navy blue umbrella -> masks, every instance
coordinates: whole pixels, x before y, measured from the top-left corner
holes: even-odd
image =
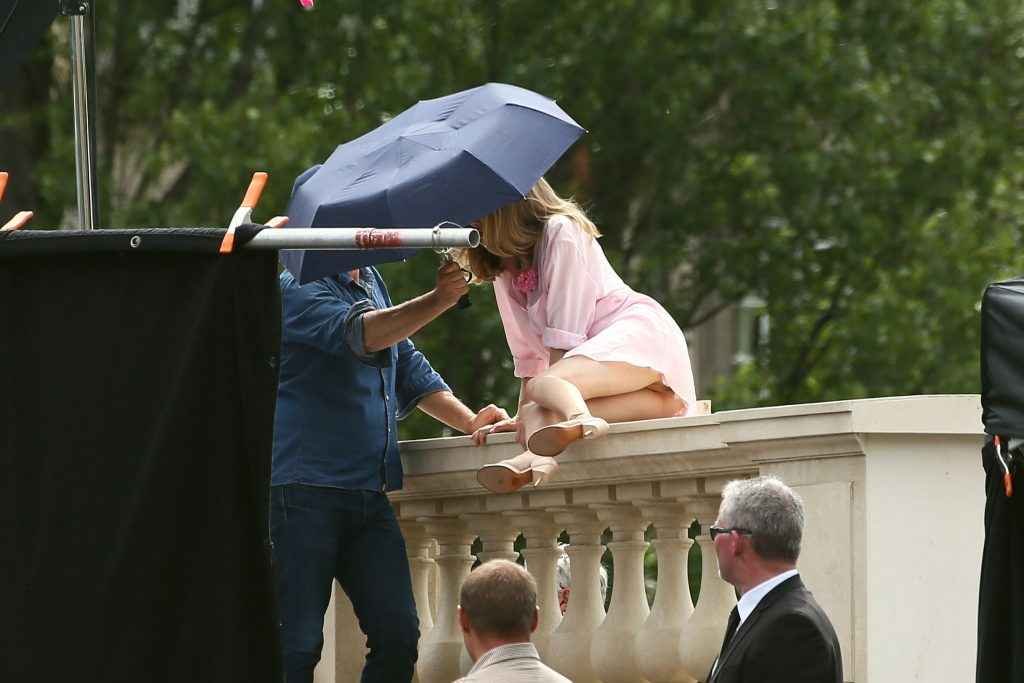
[[[580,126],[553,101],[532,91],[511,85],[492,83],[439,98],[421,101],[373,131],[342,145],[321,165],[313,167],[297,178],[288,209],[289,227],[432,227],[445,220],[464,225],[522,197],[584,131]],[[281,261],[301,283],[363,266],[409,258],[416,250],[321,251],[282,250]]]

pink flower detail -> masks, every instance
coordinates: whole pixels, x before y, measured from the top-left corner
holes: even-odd
[[[536,268],[532,266],[531,267],[516,274],[513,279],[513,287],[518,291],[525,295],[535,290],[538,284],[538,278]]]

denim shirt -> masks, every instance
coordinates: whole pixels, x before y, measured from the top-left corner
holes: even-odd
[[[357,490],[385,491],[402,488],[402,470],[397,441],[397,421],[411,412],[424,395],[449,388],[409,339],[372,354],[364,347],[362,314],[392,305],[382,279],[374,268],[363,268],[357,282],[344,273],[301,285],[285,270],[279,277],[282,294],[282,337],[274,435],[271,485],[302,484]]]

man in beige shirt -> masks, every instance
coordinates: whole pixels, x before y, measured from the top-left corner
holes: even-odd
[[[542,663],[536,649],[530,641],[531,635],[538,625],[537,588],[533,577],[518,564],[505,560],[492,560],[481,565],[469,575],[462,585],[460,596],[459,620],[466,648],[475,664],[466,676],[454,683],[571,683],[568,679]]]

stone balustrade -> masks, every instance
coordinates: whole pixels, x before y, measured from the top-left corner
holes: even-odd
[[[833,621],[843,652],[846,681],[882,683],[899,680],[972,681],[984,497],[979,452],[982,441],[979,399],[974,394],[870,399],[721,412],[712,415],[617,424],[606,439],[576,444],[559,458],[560,470],[546,485],[506,495],[489,494],[475,482],[478,467],[519,453],[511,434],[496,435],[486,447],[476,447],[464,436],[402,443],[407,485],[392,495],[407,541],[422,635],[417,676],[420,683],[449,683],[471,667],[457,624],[458,589],[476,559],[517,558],[513,543],[523,534],[523,561],[539,583],[540,625],[534,639],[544,661],[577,683],[681,683],[704,679],[718,650],[736,594],[718,575],[715,554],[705,530],[716,517],[722,487],[731,479],[771,473],[789,483],[804,499],[808,515],[799,570]],[[344,594],[337,590],[326,620],[324,657],[316,672],[319,683],[358,681],[365,643]],[[561,616],[556,591],[557,537],[568,533],[573,585],[567,613]],[[647,604],[643,560],[649,537],[658,557],[658,579],[652,605]],[[598,572],[606,547],[613,560],[613,580],[607,613],[599,591]],[[700,592],[694,605],[690,594],[687,559],[696,544],[701,552]],[[691,540],[687,533],[693,519],[700,523],[702,534]],[[483,550],[474,557],[470,547],[479,539]]]

